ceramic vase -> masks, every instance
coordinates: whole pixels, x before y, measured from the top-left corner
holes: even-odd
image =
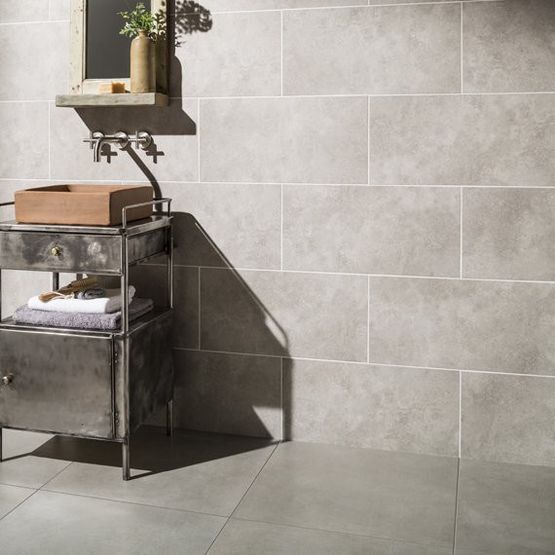
[[[132,40],[130,52],[130,89],[131,93],[138,93],[155,92],[156,88],[156,44],[150,39],[145,31],[141,31],[137,37]]]

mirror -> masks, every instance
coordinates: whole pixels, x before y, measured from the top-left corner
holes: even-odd
[[[85,79],[104,79],[125,78],[129,77],[130,65],[129,55],[131,39],[118,34],[124,23],[118,12],[132,9],[137,2],[133,0],[93,0],[88,2],[86,13],[86,26]],[[151,9],[151,0],[141,0],[147,9]]]

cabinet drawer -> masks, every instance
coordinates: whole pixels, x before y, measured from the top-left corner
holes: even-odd
[[[38,332],[0,329],[0,377],[8,377],[10,383],[0,386],[0,426],[46,431],[112,439],[114,435],[112,401],[112,342],[110,338],[42,333]]]
[[[121,268],[121,239],[117,237],[94,235],[74,235],[4,231],[0,233],[0,267],[7,269],[89,273],[118,273]]]

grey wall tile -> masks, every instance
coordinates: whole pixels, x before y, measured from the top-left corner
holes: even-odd
[[[2,270],[1,282],[2,290],[1,294],[2,298],[2,317],[10,317],[17,308],[27,303],[30,297],[40,294],[41,292],[50,291],[51,287],[50,275],[42,272]]]
[[[267,184],[165,183],[161,185],[163,195],[173,198],[172,208],[175,220],[175,260],[177,264],[212,266],[226,266],[231,265],[243,268],[272,269],[280,269],[280,229],[281,223],[280,202],[280,186]]]
[[[69,29],[67,23],[34,23],[27,25],[10,25],[0,26],[0,100],[53,100],[56,94],[65,94],[68,89],[69,64],[68,60],[69,46]],[[37,56],[37,48],[41,48],[41,55]]]
[[[203,6],[212,11],[219,11],[256,10],[265,10],[295,8],[310,8],[332,6],[343,6],[366,5],[368,0],[207,0],[203,2]]]
[[[555,512],[555,469],[537,466],[493,463],[462,460],[460,472],[457,535],[456,542],[457,548],[456,552],[469,555],[479,553],[498,554],[517,553],[552,554],[555,543],[555,528],[552,523]]]
[[[367,183],[367,107],[365,98],[342,97],[338,98],[298,98],[201,100],[201,175],[203,181],[294,182],[345,183]]]
[[[283,249],[285,269],[394,274],[459,276],[459,249],[459,190],[444,188],[434,188],[315,186],[285,186],[284,190]]]
[[[17,0],[17,2],[11,2],[8,0],[0,0],[0,23],[38,21],[44,21],[48,19],[48,0]]]
[[[552,217],[555,212],[555,191],[544,189],[504,189],[471,188],[464,190],[463,239],[463,276],[470,277],[519,279],[555,280],[555,224]]]
[[[199,348],[199,273],[198,268],[186,267],[174,267],[174,331],[173,346],[184,348]],[[131,282],[137,289],[137,296],[151,298],[155,301],[156,306],[167,307],[166,284],[166,266],[139,265],[134,267],[131,276]]]
[[[65,108],[51,108],[51,144],[52,176],[56,179],[121,180],[152,180],[175,181],[193,181],[198,179],[197,100],[174,99],[168,108],[128,108],[89,108],[76,111]],[[157,147],[146,151],[131,148],[126,152],[113,147],[111,161],[107,164],[107,157],[103,154],[101,163],[93,163],[92,152],[82,139],[88,136],[91,130],[112,133],[120,130],[133,134],[138,130],[146,130],[152,133]]]
[[[462,456],[475,459],[542,465],[555,466],[555,437],[553,433],[553,422],[555,418],[555,380],[551,378],[513,376],[471,373],[463,373],[462,392]]]
[[[176,425],[188,429],[282,439],[281,383],[281,359],[273,357],[233,355],[186,351],[175,351],[176,377]]]
[[[171,96],[228,96],[251,95],[280,95],[281,87],[281,17],[278,11],[267,12],[222,14],[212,16],[212,27],[209,31],[183,36],[173,58],[170,76],[172,80],[171,87]],[[177,23],[178,29],[180,24],[179,18]]]
[[[463,9],[464,41],[464,91],[471,92],[555,91],[555,36],[554,32],[555,12],[555,3],[551,0],[507,0],[503,2],[468,3]]]
[[[525,373],[555,374],[555,346],[553,342],[553,322],[543,315],[555,312],[555,285],[541,284],[408,278],[370,278],[370,361],[379,363]]]
[[[502,95],[470,96],[439,96],[370,98],[370,184],[391,184],[552,186],[555,160],[551,153],[555,150],[555,95]]]
[[[367,295],[367,281],[365,277],[271,272],[241,272],[239,276],[232,271],[213,269],[201,269],[201,348],[211,350],[226,351],[360,361],[366,359]]]
[[[284,361],[284,408],[286,437],[293,440],[346,445],[386,450],[395,450],[449,456],[458,456],[458,421],[459,377],[457,372],[438,370],[424,370],[393,367],[294,360]]]
[[[51,20],[69,20],[70,16],[70,4],[69,0],[49,0],[50,5],[49,8],[49,15]]]
[[[429,5],[323,10],[290,11],[284,13],[284,94],[423,93],[460,91],[460,8],[458,4]]]
[[[0,129],[9,130],[0,135],[0,151],[2,155],[0,159],[0,178],[25,179],[43,179],[48,178],[49,169],[48,152],[48,104],[41,102],[10,103],[0,103]]]

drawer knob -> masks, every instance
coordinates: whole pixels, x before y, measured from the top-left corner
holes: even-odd
[[[10,375],[3,376],[0,381],[1,383],[1,385],[6,386],[10,385],[13,381],[13,375],[9,374]]]
[[[53,256],[57,257],[61,256],[62,252],[62,248],[58,246],[55,246],[51,248],[51,251],[50,251]]]

